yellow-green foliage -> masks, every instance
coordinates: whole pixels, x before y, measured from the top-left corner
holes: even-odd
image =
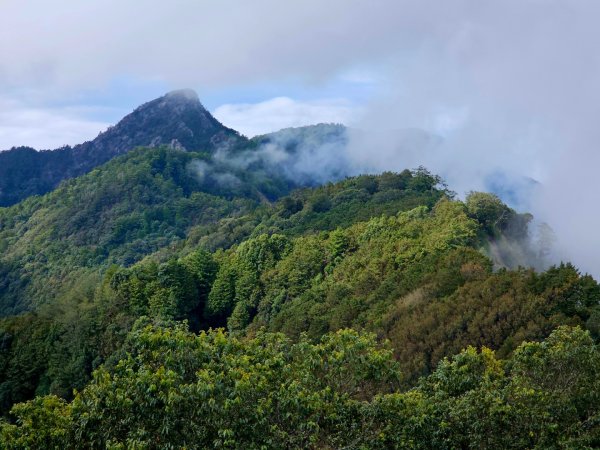
[[[320,448],[382,449],[395,448],[422,449],[457,449],[596,448],[600,442],[600,351],[587,332],[578,328],[560,327],[543,342],[523,343],[509,360],[498,360],[492,350],[468,348],[454,357],[442,361],[437,369],[410,391],[397,390],[401,367],[394,361],[390,350],[377,344],[373,335],[344,330],[325,335],[317,344],[302,338],[295,344],[281,334],[259,333],[252,339],[239,340],[219,330],[193,335],[182,326],[164,327],[140,322],[127,341],[123,358],[115,364],[97,371],[92,382],[69,404],[50,395],[12,408],[18,422],[0,424],[0,449],[33,448],[139,448],[158,449],[181,448],[281,449]]]
[[[311,334],[317,335],[327,330],[353,325],[363,325],[369,320],[367,310],[382,307],[398,289],[406,290],[418,282],[419,275],[411,273],[415,268],[434,260],[455,248],[468,245],[476,237],[477,223],[467,217],[462,203],[442,199],[430,212],[425,206],[401,213],[394,217],[380,217],[353,226],[345,230],[340,229],[313,241],[299,240],[291,253],[280,261],[273,270],[262,277],[265,295],[259,304],[256,323],[296,335],[302,331],[311,331],[314,321],[319,322]],[[399,285],[391,286],[391,279],[403,276],[406,287]],[[297,274],[301,267],[311,268],[302,280]],[[294,271],[294,283],[290,283],[288,271]],[[317,247],[317,253],[311,253],[306,250]]]

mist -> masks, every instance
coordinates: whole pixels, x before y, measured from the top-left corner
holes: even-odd
[[[211,185],[215,185],[220,188],[229,189],[234,189],[238,187],[242,184],[241,180],[234,174],[226,170],[216,168],[211,164],[205,161],[199,160],[193,160],[187,165],[187,170],[195,177],[199,184],[207,186]]]
[[[596,21],[600,14],[600,4],[592,2],[530,1],[491,3],[460,1],[432,4],[427,2],[404,4],[403,20],[414,19],[413,24],[402,23],[402,31],[391,33],[392,39],[379,42],[387,54],[380,62],[375,93],[349,127],[344,147],[327,141],[318,156],[312,148],[306,151],[310,176],[320,179],[334,179],[341,174],[353,175],[424,166],[442,177],[461,199],[471,190],[493,191],[519,212],[531,212],[539,223],[548,223],[557,235],[550,262],[571,261],[583,271],[600,278],[600,211],[596,206],[600,188],[595,181],[600,164],[600,128],[596,124],[600,106],[600,57],[596,47],[600,34]],[[292,172],[302,174],[305,166],[303,157],[294,157]],[[277,148],[284,148],[286,144],[279,141]],[[534,240],[536,231],[533,227],[531,233]]]
[[[267,177],[284,178],[295,187],[316,186],[354,176],[366,174],[380,174],[386,171],[400,172],[405,169],[419,169],[424,164],[435,166],[447,176],[454,174],[448,169],[453,158],[443,159],[450,145],[442,137],[414,128],[388,131],[348,128],[340,124],[319,124],[305,127],[288,128],[254,138],[254,144],[248,149],[241,150],[224,146],[213,154],[213,163],[222,171],[260,173]],[[533,197],[540,187],[539,183],[532,179],[495,167],[481,167],[477,172],[466,172],[470,179],[458,179],[462,186],[469,187],[478,186],[484,191],[494,193],[513,209],[512,217],[498,233],[484,242],[482,250],[492,259],[496,268],[532,267],[537,270],[544,270],[554,263],[560,263],[562,256],[561,249],[555,246],[555,234],[549,225],[527,213]],[[216,168],[205,162],[194,161],[190,166],[199,181],[204,181]],[[457,196],[465,200],[465,194]],[[216,179],[217,184],[227,188]]]
[[[599,37],[593,18],[599,10],[590,3],[525,2],[502,9],[483,7],[470,14],[470,23],[457,29],[446,44],[425,49],[390,69],[388,79],[378,99],[374,100],[359,125],[368,129],[390,129],[400,127],[417,127],[441,136],[439,144],[424,151],[402,152],[397,142],[390,140],[375,143],[365,152],[366,143],[354,140],[351,146],[353,154],[363,154],[370,165],[385,170],[423,165],[442,176],[461,197],[469,190],[491,190],[493,178],[501,184],[494,187],[517,193],[511,206],[531,212],[539,220],[550,224],[557,236],[553,261],[570,260],[584,271],[600,277],[600,234],[600,212],[595,204],[600,190],[594,180],[600,165],[600,130],[596,124],[600,105],[600,79],[598,71],[598,54],[593,48]]]

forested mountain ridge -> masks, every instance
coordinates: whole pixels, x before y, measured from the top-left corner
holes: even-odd
[[[129,265],[148,254],[184,238],[189,228],[252,210],[261,198],[274,197],[279,190],[287,191],[285,183],[278,188],[274,180],[253,182],[252,174],[239,173],[239,178],[229,172],[214,171],[200,176],[195,172],[200,165],[208,166],[209,155],[164,148],[155,149],[140,148],[118,158],[82,177],[66,181],[56,190],[41,197],[32,197],[12,207],[0,209],[0,274],[0,302],[3,315],[19,312],[54,296],[70,284],[70,280],[81,276],[80,270],[84,271],[113,264]]]
[[[0,400],[5,413],[13,403],[38,395],[35,400],[13,407],[17,423],[0,425],[5,448],[57,448],[63,445],[98,448],[117,447],[221,446],[227,448],[340,448],[457,448],[547,448],[557,442],[592,447],[598,442],[596,393],[600,357],[595,341],[600,335],[600,287],[590,276],[582,276],[572,265],[561,265],[539,274],[527,269],[491,271],[492,262],[478,248],[501,236],[518,240],[527,221],[489,194],[472,194],[464,203],[450,199],[430,173],[410,172],[359,177],[321,188],[298,190],[272,204],[260,204],[250,213],[191,229],[186,241],[129,267],[110,266],[101,278],[82,280],[69,294],[28,314],[3,320],[0,359]],[[224,324],[229,331],[189,333]],[[216,238],[216,252],[206,249]],[[468,345],[485,346],[481,352]]]
[[[389,213],[423,204],[431,205],[443,194],[432,186],[438,181],[424,173],[415,179],[408,173],[394,182],[391,175],[382,177],[381,189],[377,188],[379,177],[362,177],[351,183],[345,182],[313,190],[299,191],[272,207],[268,203],[288,194],[291,188],[286,178],[275,178],[257,169],[252,171],[240,169],[201,153],[189,152],[164,147],[154,149],[140,148],[118,158],[82,177],[65,182],[56,190],[41,197],[32,197],[12,207],[0,209],[0,314],[5,315],[18,313],[68,292],[74,280],[112,264],[127,266],[156,251],[190,240],[198,240],[211,250],[230,246],[263,227],[289,228],[290,233],[329,229],[338,225],[366,219],[373,214]],[[402,194],[396,189],[404,185],[410,188]],[[279,215],[273,213],[273,208],[283,208]],[[372,199],[366,203],[357,202]]]
[[[93,140],[71,147],[65,147],[55,150],[37,151],[28,147],[20,147],[0,152],[0,206],[12,205],[32,195],[44,194],[55,188],[62,180],[79,176],[106,162],[139,146],[156,147],[164,145],[191,151],[204,151],[209,152],[224,146],[232,147],[245,143],[246,139],[237,132],[222,125],[203,107],[194,91],[185,89],[171,92],[161,97],[140,106],[114,126],[101,133]]]
[[[530,241],[530,215],[514,211],[493,194],[474,192],[459,201],[440,178],[423,168],[352,177],[320,185],[315,178],[303,178],[306,163],[297,157],[301,147],[311,156],[346,138],[344,126],[322,125],[279,132],[249,140],[240,137],[202,153],[171,145],[130,150],[79,177],[63,181],[56,190],[0,210],[0,413],[0,448],[596,448],[600,443],[600,350],[600,284],[567,262],[538,271],[524,266],[537,259],[545,266],[544,253]],[[287,159],[269,159],[271,151],[284,152]]]
[[[200,276],[208,285],[201,288],[187,285],[193,290],[185,295],[173,285],[170,273],[194,283],[197,276],[176,261],[180,258],[204,257],[201,249],[219,252],[250,238],[276,233],[292,237],[324,232],[382,215],[393,215],[416,206],[433,207],[446,193],[438,186],[439,178],[422,171],[359,177],[317,188],[298,190],[274,203],[264,202],[265,193],[283,195],[287,188],[284,184],[280,192],[273,191],[273,179],[243,179],[252,175],[241,171],[238,184],[219,184],[220,166],[206,155],[166,148],[152,149],[141,148],[117,159],[83,177],[70,181],[46,196],[33,198],[1,211],[2,263],[2,301],[4,315],[33,308],[33,313],[5,320],[2,328],[5,332],[4,365],[0,371],[6,378],[0,390],[4,405],[52,387],[67,395],[72,387],[79,387],[88,379],[94,361],[101,361],[110,356],[106,349],[115,349],[129,327],[147,308],[145,297],[139,297],[141,303],[131,310],[111,294],[129,277],[126,267],[150,255],[147,265],[134,265],[133,273],[149,270],[148,277],[155,277],[155,270],[170,267],[159,287],[143,274],[139,295],[156,291],[151,304],[157,313],[165,308],[177,317],[188,319],[195,328],[222,323],[220,318],[211,318],[204,313],[205,302],[196,297],[196,288],[208,295],[215,277]],[[32,362],[22,344],[45,354],[32,359],[41,363],[40,369],[25,368]],[[59,342],[64,340],[66,344],[86,345],[71,355]],[[38,342],[34,330],[40,327],[40,336],[50,347]],[[206,166],[199,179],[195,171],[200,162]],[[106,332],[111,343],[101,343]],[[72,341],[75,329],[79,337]],[[73,314],[80,317],[73,323]]]

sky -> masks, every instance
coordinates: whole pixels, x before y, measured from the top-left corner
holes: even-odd
[[[383,130],[422,129],[440,138],[441,144],[425,151],[401,150],[392,139],[356,140],[348,149],[357,166],[371,170],[397,170],[422,164],[443,176],[460,197],[472,189],[483,189],[493,174],[518,184],[531,179],[537,182],[521,206],[552,226],[558,237],[557,258],[571,259],[582,269],[600,277],[600,214],[597,208],[600,128],[596,123],[600,107],[599,2],[590,0],[412,0],[357,0],[299,1],[185,0],[132,2],[108,0],[66,1],[0,0],[0,149],[23,144],[45,150],[90,139],[142,103],[177,88],[195,88],[205,106],[225,124],[249,136],[288,127],[324,122],[343,123],[355,128]]]

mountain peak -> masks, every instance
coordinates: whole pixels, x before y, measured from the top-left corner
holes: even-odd
[[[175,90],[169,92],[165,94],[164,98],[169,99],[188,100],[189,101],[200,102],[198,95],[195,90],[188,88],[183,89]]]
[[[141,105],[115,125],[100,135],[93,141],[74,147],[74,155],[85,164],[80,155],[85,155],[85,161],[90,154],[99,156],[103,159],[124,153],[136,147],[143,146],[155,147],[165,145],[190,151],[212,151],[223,144],[243,139],[237,132],[224,126],[203,107],[196,92],[191,89],[173,90],[163,96]]]
[[[147,110],[152,108],[171,109],[177,114],[187,109],[194,110],[200,114],[210,116],[210,113],[205,109],[201,103],[197,93],[191,89],[180,89],[171,91],[162,96],[143,104],[133,111]],[[127,115],[124,119],[128,117]]]
[[[210,123],[216,121],[203,106],[200,101],[197,93],[191,89],[180,89],[171,91],[162,96],[143,104],[135,109],[132,113],[122,119],[121,123],[126,120],[140,118],[139,112],[145,112],[152,111],[151,114],[173,114],[176,116],[180,115],[186,111],[189,111],[198,115],[206,116]],[[176,117],[164,117],[166,121],[176,120]]]
[[[223,146],[235,146],[243,144],[248,140],[232,129],[225,127],[203,107],[196,92],[190,88],[172,91],[140,106],[113,126],[101,133],[93,140],[71,147],[51,151],[37,152],[21,148],[0,152],[0,206],[11,205],[31,195],[46,193],[56,187],[61,180],[81,175],[106,162],[137,147],[157,147],[163,145],[182,150],[211,152]]]

